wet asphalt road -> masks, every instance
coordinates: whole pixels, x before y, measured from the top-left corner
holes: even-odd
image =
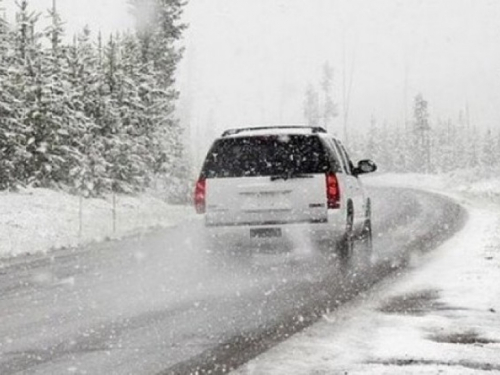
[[[376,258],[375,265],[354,261],[347,272],[342,272],[336,263],[308,249],[298,249],[292,254],[259,255],[243,262],[206,253],[198,235],[202,232],[202,221],[195,220],[178,227],[142,237],[94,245],[75,250],[57,251],[46,256],[26,257],[0,261],[0,374],[154,374],[221,373],[244,362],[318,319],[326,312],[353,298],[381,279],[404,267],[410,254],[429,250],[458,230],[465,219],[464,211],[448,199],[427,193],[400,189],[374,189],[372,193]]]

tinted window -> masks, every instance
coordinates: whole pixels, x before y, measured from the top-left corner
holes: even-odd
[[[329,169],[328,158],[322,143],[317,136],[299,135],[276,136],[225,138],[217,141],[209,152],[202,171],[202,176],[208,178],[241,177],[326,173]]]

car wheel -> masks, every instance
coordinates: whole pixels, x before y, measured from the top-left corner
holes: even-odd
[[[354,215],[353,211],[351,207],[349,207],[348,212],[345,232],[340,241],[339,246],[339,254],[342,265],[346,265],[352,256],[354,247],[354,238],[353,221]]]
[[[366,215],[361,238],[364,246],[364,255],[367,260],[371,261],[373,256],[373,234],[372,230],[371,209],[371,203],[368,199],[367,204]]]

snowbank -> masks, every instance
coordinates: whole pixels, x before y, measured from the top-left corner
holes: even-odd
[[[62,192],[45,189],[27,189],[18,193],[0,192],[0,257],[39,252],[45,252],[53,248],[70,247],[111,238],[117,238],[150,230],[155,227],[163,227],[176,225],[194,213],[192,208],[188,206],[174,206],[148,195],[144,195],[136,197],[126,196],[116,196],[116,221],[113,220],[113,202],[112,197],[101,199],[92,198],[84,199]]]

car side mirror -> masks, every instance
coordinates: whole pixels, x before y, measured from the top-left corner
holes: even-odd
[[[354,169],[354,173],[355,175],[359,175],[374,172],[377,170],[377,165],[371,160],[366,159],[358,162],[358,166]]]

